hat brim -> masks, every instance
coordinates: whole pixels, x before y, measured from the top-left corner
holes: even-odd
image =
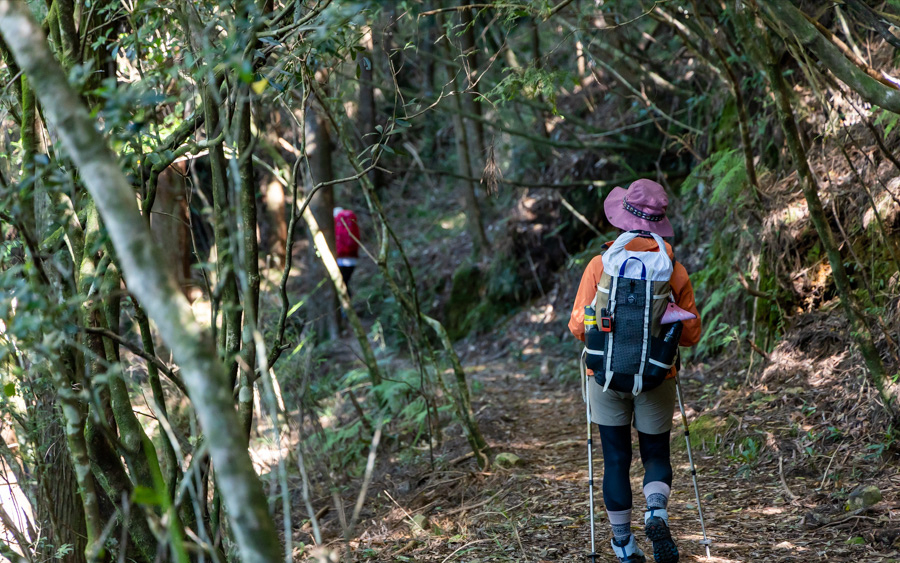
[[[627,192],[624,188],[616,187],[609,194],[604,203],[604,209],[608,222],[618,228],[626,231],[635,230],[645,230],[659,235],[663,237],[670,237],[674,236],[674,230],[668,218],[666,217],[659,221],[649,221],[633,215],[623,208],[623,201]]]

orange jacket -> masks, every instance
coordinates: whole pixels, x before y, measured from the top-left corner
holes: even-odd
[[[696,319],[687,320],[683,322],[683,331],[679,342],[680,346],[694,346],[699,342],[701,333],[701,320],[697,308],[691,283],[686,270],[681,263],[675,262],[674,269],[670,282],[671,288],[676,304],[683,309],[697,315]],[[578,339],[584,341],[584,308],[593,301],[603,270],[602,257],[598,255],[592,259],[586,268],[579,286],[568,325],[570,331]],[[654,239],[642,238],[636,238],[626,245],[626,249],[634,251],[654,251],[658,248]],[[674,254],[671,246],[666,242],[666,249],[669,256],[674,262]],[[669,377],[675,377],[675,367],[672,371]]]

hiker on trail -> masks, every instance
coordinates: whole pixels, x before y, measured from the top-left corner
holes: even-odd
[[[336,206],[333,211],[335,231],[336,260],[345,285],[349,289],[349,282],[358,261],[360,233],[356,215],[351,211]]]
[[[632,493],[629,475],[632,458],[632,423],[637,431],[644,473],[643,488],[647,508],[644,514],[645,531],[653,546],[654,558],[657,563],[676,563],[680,557],[669,530],[667,507],[673,476],[670,455],[670,439],[676,396],[677,345],[693,346],[700,340],[701,326],[690,280],[683,265],[675,261],[671,245],[664,242],[668,260],[659,253],[663,237],[673,237],[674,231],[666,215],[668,200],[664,188],[654,181],[643,179],[634,182],[626,189],[615,187],[604,202],[605,214],[610,224],[624,231],[615,243],[608,243],[604,255],[593,258],[586,268],[579,286],[568,326],[575,337],[584,341],[587,331],[589,338],[583,357],[594,361],[595,370],[588,372],[585,380],[588,414],[589,451],[591,422],[598,425],[604,462],[603,499],[613,533],[612,548],[621,563],[642,563],[646,560],[631,531]],[[639,360],[632,371],[616,368],[617,358],[634,351]],[[670,361],[662,363],[652,358],[664,341],[672,340]],[[653,260],[662,260],[668,269],[662,278],[649,278],[656,272]],[[592,350],[590,341],[595,336],[602,338],[600,348]],[[651,318],[656,315],[651,325],[658,334],[648,346]],[[617,267],[604,276],[604,261]],[[623,325],[630,320],[638,327],[626,332]],[[624,260],[615,264],[609,254],[623,255]],[[673,328],[662,338],[662,331],[678,326],[680,337]],[[654,369],[659,381],[653,381],[649,375]]]

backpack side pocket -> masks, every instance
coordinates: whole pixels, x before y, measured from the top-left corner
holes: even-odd
[[[585,346],[587,354],[585,359],[586,367],[596,372],[601,371],[605,372],[606,366],[606,359],[605,352],[608,333],[597,330],[588,330],[585,334]]]

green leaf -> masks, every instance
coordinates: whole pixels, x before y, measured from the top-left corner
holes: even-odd
[[[15,388],[15,383],[11,382],[4,385],[3,390],[6,397],[11,397],[15,395],[16,387]]]
[[[848,545],[865,545],[866,541],[861,537],[857,536],[849,539],[844,542]]]

